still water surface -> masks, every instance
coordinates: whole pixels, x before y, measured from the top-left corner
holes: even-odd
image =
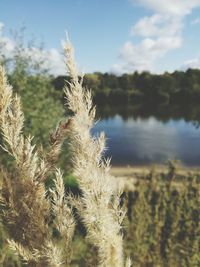
[[[105,132],[107,139],[107,148],[106,156],[112,156],[112,165],[135,165],[139,166],[152,164],[155,163],[160,164],[164,163],[169,159],[179,159],[184,166],[200,166],[200,128],[198,128],[191,122],[187,122],[183,119],[176,120],[171,119],[166,122],[160,121],[153,116],[145,119],[140,117],[135,118],[129,118],[125,120],[119,115],[115,115],[114,117],[100,120],[93,130],[94,135],[95,134],[101,131]]]

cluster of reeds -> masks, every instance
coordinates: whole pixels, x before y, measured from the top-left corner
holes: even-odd
[[[65,47],[68,71],[71,78],[70,83],[66,86],[65,91],[68,107],[72,114],[70,118],[59,123],[57,127],[50,136],[50,146],[48,152],[43,151],[41,147],[33,145],[33,137],[23,135],[24,118],[19,97],[13,93],[13,88],[9,85],[4,68],[0,66],[0,125],[4,143],[2,147],[15,161],[15,170],[12,174],[6,170],[2,171],[0,193],[0,213],[2,221],[9,235],[8,243],[10,247],[22,260],[26,265],[39,267],[48,266],[70,266],[72,253],[71,248],[71,242],[73,238],[75,226],[75,217],[73,213],[73,207],[77,211],[87,230],[87,236],[92,245],[96,247],[98,254],[98,266],[107,267],[115,267],[130,266],[130,260],[124,261],[121,229],[121,225],[125,212],[120,206],[120,197],[121,191],[115,184],[109,173],[109,160],[103,160],[103,154],[105,147],[105,138],[103,134],[96,138],[91,135],[90,130],[94,123],[95,109],[92,104],[91,93],[82,87],[82,81],[74,62],[72,45],[69,41]],[[77,198],[66,194],[61,171],[55,167],[65,137],[70,135],[70,141],[74,171],[81,191],[81,196]],[[44,186],[51,175],[54,175],[54,186],[49,190]]]

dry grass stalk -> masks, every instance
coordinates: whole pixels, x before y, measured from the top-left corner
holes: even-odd
[[[103,158],[105,147],[105,137],[102,132],[98,138],[92,137],[90,132],[94,123],[95,109],[93,105],[90,91],[84,89],[74,61],[72,45],[68,42],[65,47],[67,59],[67,65],[71,79],[69,88],[65,88],[68,107],[74,114],[69,121],[60,123],[50,138],[51,149],[45,156],[41,158],[32,144],[32,137],[24,137],[23,131],[24,118],[19,97],[13,95],[12,88],[8,83],[4,69],[0,67],[0,126],[5,143],[3,149],[9,153],[15,159],[17,172],[11,178],[8,174],[4,175],[1,191],[2,217],[12,239],[9,243],[11,248],[30,266],[50,266],[54,267],[61,266],[69,266],[71,257],[70,244],[74,231],[74,220],[72,212],[68,204],[70,200],[76,205],[79,212],[87,229],[88,237],[92,244],[98,248],[99,267],[114,267],[131,266],[130,260],[124,261],[122,241],[121,226],[125,213],[120,206],[120,191],[109,172],[110,166],[110,161]],[[70,132],[73,162],[75,173],[82,191],[82,195],[79,201],[70,196],[66,198],[64,186],[61,172],[55,167],[65,135]],[[50,190],[51,199],[47,197],[44,183],[50,171],[55,171],[54,189]],[[62,245],[53,237],[52,230],[55,226],[60,235]]]
[[[71,144],[73,159],[74,171],[83,194],[79,208],[79,212],[87,229],[89,239],[98,248],[99,266],[106,267],[119,267],[124,266],[124,262],[122,241],[121,226],[125,213],[120,207],[120,194],[114,185],[113,179],[109,173],[109,169],[110,161],[103,158],[103,154],[105,149],[105,137],[103,132],[96,138],[91,135],[91,129],[94,125],[95,111],[92,101],[91,92],[82,87],[82,79],[79,74],[76,67],[73,54],[73,47],[69,41],[65,47],[65,51],[67,59],[67,65],[70,78],[69,86],[65,88],[68,108],[73,112],[70,125],[71,135]],[[127,260],[126,266],[130,266],[130,261]]]
[[[68,264],[70,255],[65,253],[73,236],[74,222],[72,215],[64,197],[64,187],[62,183],[60,172],[57,169],[55,181],[55,189],[52,193],[53,202],[46,196],[45,181],[48,177],[49,171],[53,170],[56,161],[58,157],[63,140],[66,133],[66,123],[60,123],[58,127],[51,136],[51,148],[49,153],[43,158],[39,157],[34,145],[32,145],[32,139],[30,136],[26,138],[23,134],[23,129],[24,117],[21,108],[20,100],[18,96],[13,96],[12,88],[8,83],[4,69],[0,66],[0,124],[5,143],[3,149],[9,153],[15,159],[16,173],[11,177],[8,175],[4,175],[1,187],[1,202],[2,206],[1,213],[3,221],[6,226],[11,237],[10,245],[16,253],[18,253],[29,266],[61,266],[65,263]],[[58,231],[61,231],[61,239],[64,239],[66,245],[64,251],[54,239],[50,223],[52,220],[52,212],[54,213],[53,217],[57,218],[53,222]],[[61,208],[66,213],[61,216],[58,212]],[[62,194],[56,198],[56,195]]]

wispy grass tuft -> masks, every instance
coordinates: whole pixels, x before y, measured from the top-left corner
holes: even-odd
[[[70,120],[70,132],[71,140],[72,160],[75,174],[82,192],[82,196],[79,202],[78,211],[87,229],[87,235],[91,243],[98,248],[99,266],[112,267],[117,267],[124,266],[124,262],[121,227],[125,212],[120,206],[120,190],[116,186],[109,172],[110,166],[110,160],[102,158],[105,148],[105,136],[103,132],[96,138],[91,135],[91,129],[95,122],[95,108],[92,102],[91,92],[82,87],[82,78],[79,74],[75,64],[72,45],[69,41],[65,46],[66,59],[69,75],[71,79],[65,88],[65,92],[67,101],[67,105],[69,109],[73,114]],[[131,265],[128,259],[126,266]]]
[[[68,119],[59,123],[57,127],[50,136],[50,150],[45,154],[40,145],[40,154],[33,142],[33,137],[23,135],[24,117],[19,96],[13,94],[12,88],[9,84],[4,69],[0,66],[0,126],[4,142],[3,149],[14,158],[16,171],[11,174],[5,172],[1,185],[1,216],[10,236],[9,245],[14,252],[22,258],[23,262],[29,266],[47,267],[70,266],[72,255],[71,244],[75,228],[75,219],[71,208],[75,206],[87,230],[87,236],[91,244],[97,248],[98,254],[98,265],[104,267],[114,267],[131,266],[129,258],[125,263],[123,252],[123,240],[121,230],[125,212],[120,203],[121,188],[118,187],[109,172],[111,160],[102,158],[105,148],[105,137],[103,132],[96,138],[91,135],[91,129],[95,121],[95,108],[92,103],[91,92],[82,87],[82,81],[75,64],[72,45],[69,41],[65,46],[65,50],[67,61],[66,63],[70,77],[70,83],[65,88],[67,104],[73,115]],[[72,153],[72,160],[74,171],[81,193],[78,199],[70,195],[66,196],[62,173],[56,166],[64,139],[69,134]],[[54,186],[46,192],[45,183],[52,172],[54,176]]]
[[[32,136],[24,137],[23,132],[24,116],[21,108],[20,97],[13,95],[13,89],[8,83],[4,69],[0,66],[0,122],[1,130],[4,140],[4,144],[3,149],[9,153],[15,160],[15,167],[16,171],[13,175],[4,174],[1,186],[1,215],[3,222],[7,229],[11,238],[9,242],[11,248],[30,266],[61,266],[63,262],[69,262],[68,256],[66,250],[73,236],[72,225],[70,228],[62,219],[62,230],[60,223],[60,218],[58,215],[58,207],[62,203],[65,213],[67,204],[63,204],[65,199],[63,197],[64,192],[61,191],[62,184],[59,170],[56,173],[54,194],[62,194],[59,199],[54,196],[53,201],[46,194],[45,182],[50,172],[54,170],[54,166],[58,157],[63,140],[66,133],[65,127],[66,123],[59,124],[57,128],[51,136],[51,146],[49,152],[42,159],[32,143]],[[53,234],[52,223],[58,231],[62,231],[61,237],[66,241],[66,237],[68,238],[64,253],[63,249],[54,238]],[[70,213],[68,208],[65,214],[65,219],[73,224],[72,214]],[[52,216],[52,211],[57,213]]]

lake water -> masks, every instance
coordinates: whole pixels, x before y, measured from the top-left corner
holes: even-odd
[[[168,160],[178,159],[184,166],[200,166],[200,128],[196,127],[194,123],[185,121],[184,119],[170,119],[164,122],[159,120],[155,116],[150,116],[144,119],[140,117],[124,119],[119,115],[115,115],[114,117],[100,120],[93,130],[94,134],[101,131],[105,132],[107,139],[107,150],[106,155],[112,158],[112,165],[118,165],[122,166],[129,165],[138,165],[136,166],[149,165],[155,163],[160,164],[164,163]]]

